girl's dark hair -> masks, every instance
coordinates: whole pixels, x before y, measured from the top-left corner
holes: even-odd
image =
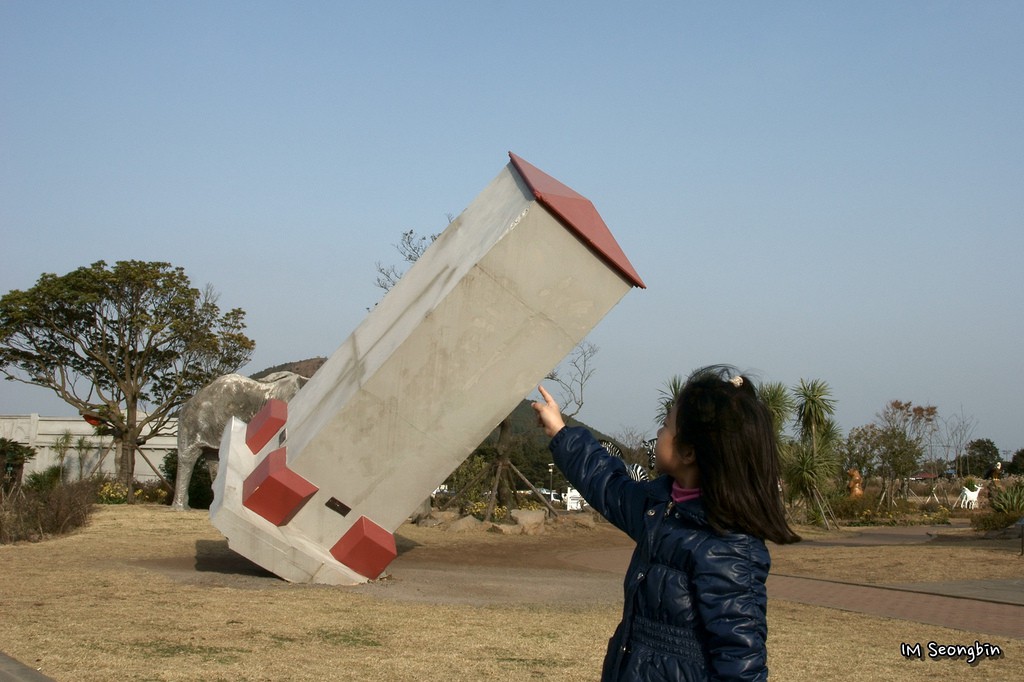
[[[738,531],[780,544],[796,542],[801,539],[787,524],[780,489],[780,462],[771,413],[760,398],[752,382],[729,366],[710,366],[692,373],[676,399],[676,445],[693,447],[700,476],[701,495],[707,510],[709,523],[718,532]]]

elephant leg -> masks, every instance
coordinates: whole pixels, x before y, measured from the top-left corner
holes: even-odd
[[[178,458],[174,500],[171,507],[176,510],[188,510],[188,491],[194,466],[202,451],[202,447],[196,443],[178,451]]]
[[[219,466],[219,456],[206,456],[205,459],[211,482],[215,481],[217,477]]]

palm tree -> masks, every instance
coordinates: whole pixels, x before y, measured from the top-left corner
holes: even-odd
[[[832,419],[835,409],[835,400],[831,398],[831,390],[827,383],[817,379],[808,381],[801,379],[793,391],[796,401],[796,419],[799,430],[799,441],[789,448],[784,466],[787,482],[791,488],[791,494],[802,498],[809,508],[813,505],[817,507],[825,526],[829,527],[830,517],[835,523],[835,517],[821,491],[831,483],[838,470],[838,461],[835,454],[835,447],[841,438],[840,430]]]
[[[58,485],[62,484],[64,477],[64,465],[68,452],[72,445],[72,440],[73,436],[70,430],[65,430],[60,436],[55,439],[52,448],[57,456],[60,473],[58,480]]]
[[[771,414],[777,442],[781,450],[784,443],[783,434],[785,427],[792,417],[796,409],[796,402],[791,391],[782,382],[767,382],[760,385],[758,392],[762,401],[768,408]]]
[[[90,450],[92,450],[94,447],[87,437],[83,436],[79,436],[74,445],[74,449],[76,450],[78,459],[78,479],[79,481],[83,480],[84,474],[84,464]]]
[[[817,449],[818,435],[822,430],[829,419],[833,416],[835,409],[835,400],[830,397],[830,388],[826,382],[816,379],[808,382],[802,378],[793,390],[797,400],[796,413],[802,439],[809,440],[813,451]]]
[[[686,383],[686,378],[681,375],[676,374],[666,381],[664,387],[659,390],[659,406],[655,420],[659,425],[664,422],[683,389]]]

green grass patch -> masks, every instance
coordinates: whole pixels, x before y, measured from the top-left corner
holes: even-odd
[[[146,642],[136,642],[133,646],[148,655],[166,658],[176,658],[186,656],[194,656],[206,661],[226,664],[240,660],[241,655],[251,653],[249,649],[230,647],[220,647],[189,643],[176,642],[165,640],[154,640]]]
[[[320,628],[310,632],[310,635],[326,644],[349,647],[380,647],[384,645],[371,630],[364,628]]]

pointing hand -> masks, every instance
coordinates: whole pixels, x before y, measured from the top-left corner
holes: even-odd
[[[543,403],[539,402],[533,402],[532,406],[538,416],[538,422],[545,432],[548,437],[553,437],[566,426],[560,412],[560,407],[543,386],[539,386],[538,389],[544,401]]]

